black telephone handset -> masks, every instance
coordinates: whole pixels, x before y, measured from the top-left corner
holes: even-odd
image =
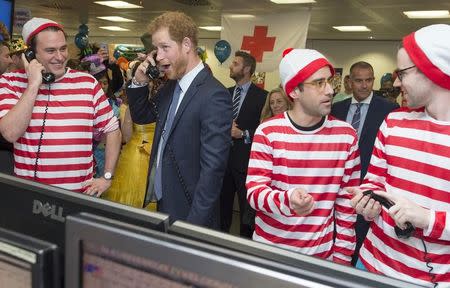
[[[368,190],[363,192],[363,195],[368,196],[379,203],[384,207],[387,209],[391,208],[394,204],[392,201],[390,201],[382,196],[375,194],[372,190]],[[394,227],[397,237],[401,238],[406,239],[412,236],[415,231],[415,227],[409,222],[404,223],[406,227],[405,229],[401,229],[397,226]]]
[[[43,72],[42,70],[42,75],[44,85],[45,84],[53,83],[55,80],[55,76],[53,73],[49,72]],[[34,59],[36,58],[35,55],[34,51],[31,49],[27,49],[24,53],[27,60],[29,62]]]

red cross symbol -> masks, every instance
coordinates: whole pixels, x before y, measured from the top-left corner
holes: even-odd
[[[254,31],[254,36],[244,36],[241,47],[242,50],[250,51],[250,54],[254,56],[257,62],[262,62],[263,55],[265,51],[273,51],[275,43],[276,37],[267,37],[268,30],[268,26],[255,26]]]

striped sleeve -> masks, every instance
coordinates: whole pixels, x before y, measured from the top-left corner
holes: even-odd
[[[348,157],[345,164],[344,174],[342,178],[342,182],[339,189],[335,204],[335,210],[336,238],[333,249],[333,261],[339,263],[350,264],[352,255],[353,255],[356,244],[355,228],[356,216],[355,210],[351,206],[350,201],[352,196],[345,188],[357,186],[359,184],[360,174],[360,162],[357,138],[356,133],[354,139],[354,140],[348,153]]]
[[[117,130],[119,127],[119,122],[117,118],[114,114],[112,108],[107,99],[99,83],[95,80],[94,87],[94,95],[93,99],[94,103],[94,135],[99,135]]]
[[[0,118],[1,118],[7,114],[17,103],[19,99],[20,98],[16,95],[14,87],[12,87],[9,83],[9,78],[4,78],[7,76],[3,75],[0,79]]]
[[[368,189],[376,190],[380,190],[386,192],[385,184],[386,180],[387,172],[387,168],[385,146],[385,134],[387,126],[385,120],[381,125],[375,141],[373,150],[368,171],[360,188],[363,190],[370,190]]]
[[[257,211],[262,211],[268,213],[280,214],[286,216],[291,216],[296,214],[290,207],[289,202],[289,196],[292,191],[284,191],[273,189],[271,185],[273,166],[273,151],[269,138],[265,135],[261,126],[259,126],[255,133],[252,145],[251,150],[246,182],[247,192],[247,199],[251,207]]]

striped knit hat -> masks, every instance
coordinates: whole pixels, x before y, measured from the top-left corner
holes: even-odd
[[[304,82],[308,78],[318,70],[323,67],[328,66],[332,75],[334,75],[334,68],[324,56],[316,50],[306,49],[298,49],[288,48],[283,53],[283,57],[280,63],[279,68],[280,78],[285,91],[288,96],[299,84]]]
[[[23,39],[27,45],[30,45],[31,39],[43,30],[49,27],[57,27],[63,30],[62,26],[59,24],[51,20],[43,18],[39,18],[33,17],[33,18],[26,22],[23,27],[22,31],[22,35]]]
[[[444,24],[436,24],[422,28],[417,31],[410,34],[403,38],[403,46],[412,61],[420,71],[436,84],[450,91],[450,25]]]

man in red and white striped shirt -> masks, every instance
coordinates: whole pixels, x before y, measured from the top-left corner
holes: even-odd
[[[332,101],[333,89],[330,83],[335,70],[324,56],[315,50],[303,49],[285,50],[279,70],[285,92],[293,99],[293,109],[267,120],[259,126],[255,134],[251,152],[246,185],[248,190],[247,198],[252,208],[256,210],[254,240],[349,265],[355,246],[355,237],[354,226],[357,216],[350,204],[351,194],[342,188],[359,185],[360,164],[356,133],[350,124],[329,116]]]
[[[68,54],[66,38],[61,26],[53,21],[41,18],[33,18],[23,25],[23,39],[34,52],[36,59],[27,61],[23,55],[25,69],[3,74],[0,80],[0,131],[6,140],[14,144],[14,172],[16,176],[75,191],[98,196],[109,188],[121,145],[121,136],[117,120],[98,82],[88,74],[66,68]],[[92,179],[93,169],[92,140],[95,133],[106,133],[106,150],[105,173],[104,178]],[[43,71],[53,73],[55,80],[44,83]]]
[[[369,271],[383,274],[430,287],[450,287],[450,53],[450,25],[439,24],[425,27],[403,38],[403,46],[397,53],[398,77],[394,85],[401,88],[407,100],[409,108],[405,108],[389,114],[381,126],[375,144],[369,168],[361,189],[350,189],[355,195],[351,202],[358,213],[363,215],[368,221],[372,221],[369,232],[360,252],[360,265]],[[382,208],[379,203],[361,194],[362,190],[373,190],[395,204],[390,209]],[[398,238],[393,227],[406,228],[406,221],[415,226],[415,231],[410,238]]]

